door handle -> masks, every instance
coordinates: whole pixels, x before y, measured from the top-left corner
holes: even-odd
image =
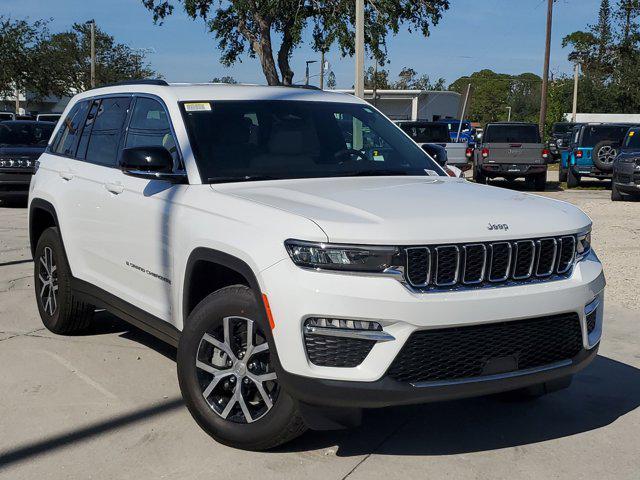
[[[59,174],[62,179],[66,181],[68,181],[74,178],[74,174],[70,171],[60,171]]]
[[[122,193],[124,191],[124,187],[122,184],[118,183],[107,183],[106,185],[105,183],[105,188],[110,192],[117,195],[118,194]]]

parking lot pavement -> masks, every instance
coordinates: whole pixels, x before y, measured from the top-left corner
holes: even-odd
[[[44,331],[38,317],[32,290],[32,266],[28,245],[26,209],[0,207],[0,479],[43,479],[250,478],[360,479],[385,478],[604,478],[637,479],[640,475],[640,340],[639,271],[640,203],[611,203],[608,190],[580,190],[564,192],[552,184],[544,195],[576,203],[594,219],[593,243],[607,270],[606,323],[600,354],[591,366],[576,377],[571,388],[530,403],[506,403],[493,397],[366,412],[362,428],[339,432],[311,432],[271,453],[249,453],[219,445],[199,429],[181,402],[175,372],[175,350],[106,313],[99,313],[93,331],[83,336],[63,337]]]

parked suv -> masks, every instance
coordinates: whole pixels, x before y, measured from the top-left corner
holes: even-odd
[[[612,184],[611,197],[612,201],[622,201],[628,196],[640,197],[640,128],[630,128],[621,146],[620,151],[614,162],[613,167]]]
[[[0,199],[22,197],[23,202],[27,198],[29,185],[38,157],[45,151],[54,127],[51,123],[30,121],[5,121],[0,123]]]
[[[568,149],[570,142],[572,129],[578,124],[571,122],[557,122],[552,125],[551,135],[546,145],[555,161],[560,163],[563,151]]]
[[[486,183],[489,178],[502,177],[510,181],[523,176],[529,185],[537,190],[544,191],[546,184],[548,163],[551,159],[549,150],[545,148],[541,141],[538,125],[531,123],[504,122],[487,124],[474,153],[474,179],[479,183]]]
[[[582,177],[589,177],[603,180],[612,178],[613,162],[617,155],[621,144],[631,125],[627,124],[583,124],[574,129],[572,141],[566,164],[561,166],[560,174],[561,182],[566,176],[567,188],[574,188],[579,186]]]
[[[199,425],[220,442],[247,449],[265,449],[293,439],[307,428],[327,429],[358,424],[363,408],[403,405],[510,391],[536,396],[568,385],[572,377],[595,357],[602,332],[604,277],[601,263],[590,247],[590,218],[565,202],[479,185],[449,176],[407,135],[369,104],[353,96],[303,88],[213,85],[174,85],[148,81],[90,90],[72,98],[31,183],[29,229],[33,255],[37,305],[45,327],[58,334],[71,334],[90,325],[95,308],[105,308],[177,347],[177,374],[186,405]]]

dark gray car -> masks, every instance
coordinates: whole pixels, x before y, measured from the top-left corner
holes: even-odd
[[[474,164],[474,179],[480,183],[487,183],[487,179],[500,177],[510,180],[524,177],[529,185],[537,190],[545,190],[547,171],[547,164],[550,160],[550,154],[541,141],[538,125],[531,123],[504,122],[487,124],[475,151]]]

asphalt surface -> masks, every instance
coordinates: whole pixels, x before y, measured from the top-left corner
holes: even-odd
[[[81,336],[61,337],[44,330],[39,319],[34,297],[26,211],[21,205],[0,207],[0,479],[203,479],[357,479],[434,478],[515,479],[567,478],[640,479],[640,308],[637,301],[639,271],[640,203],[612,204],[607,190],[563,191],[552,182],[546,195],[572,202],[583,208],[594,220],[593,244],[605,264],[609,284],[606,297],[605,334],[598,357],[566,390],[529,403],[508,403],[493,397],[366,412],[362,428],[338,432],[309,432],[297,440],[272,452],[250,453],[219,445],[196,426],[182,403],[175,374],[175,350],[104,312],[98,314],[93,331]]]

